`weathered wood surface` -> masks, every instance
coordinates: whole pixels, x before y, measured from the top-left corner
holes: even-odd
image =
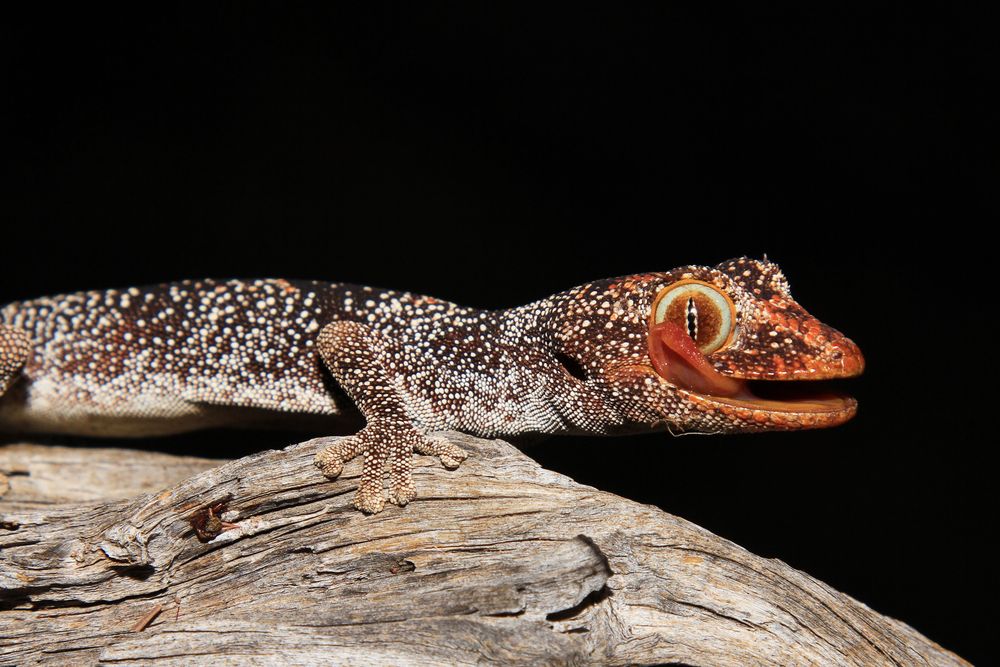
[[[958,665],[967,663],[912,630],[775,559],[764,559],[677,517],[582,485],[544,469],[506,443],[450,435],[472,453],[459,471],[447,472],[428,457],[419,457],[416,478],[421,495],[413,504],[368,518],[350,507],[361,463],[351,462],[340,479],[326,482],[311,464],[312,456],[331,439],[320,439],[226,463],[129,451],[18,446],[0,449],[0,471],[12,474],[10,490],[0,505],[0,664],[117,664],[133,665],[240,664],[459,665],[469,664]],[[188,518],[229,497],[223,520],[239,524],[206,544],[197,539]],[[130,480],[127,491],[147,492],[132,499],[115,497],[121,473]]]
[[[0,511],[11,512],[15,504],[29,507],[34,505],[132,498],[142,494],[156,492],[205,470],[221,465],[227,461],[185,456],[175,456],[152,451],[128,450],[117,448],[46,446],[27,444],[11,444],[0,447],[0,474],[7,478],[6,483],[0,481]]]

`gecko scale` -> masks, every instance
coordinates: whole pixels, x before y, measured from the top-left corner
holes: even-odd
[[[327,477],[337,477],[346,461],[363,454],[363,473],[354,504],[364,512],[379,512],[387,500],[403,506],[416,496],[411,476],[412,452],[438,456],[446,467],[458,467],[466,452],[431,432],[452,429],[486,437],[536,433],[606,434],[663,430],[706,433],[814,428],[841,424],[856,413],[854,398],[812,392],[805,381],[849,377],[861,373],[865,362],[855,343],[811,316],[791,298],[786,278],[773,262],[739,258],[712,267],[694,266],[592,282],[521,307],[491,311],[463,307],[425,296],[346,284],[274,279],[181,282],[150,287],[78,293],[13,303],[0,310],[0,431],[137,437],[244,423],[260,415],[341,417],[350,406],[331,386],[332,379],[367,420],[364,429],[317,454],[316,464]],[[793,392],[781,399],[759,397],[759,380],[780,381]]]

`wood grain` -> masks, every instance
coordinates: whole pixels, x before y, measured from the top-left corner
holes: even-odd
[[[447,435],[472,454],[458,471],[445,471],[430,457],[416,457],[419,498],[408,506],[365,517],[350,506],[361,463],[350,462],[340,480],[326,481],[311,464],[314,454],[334,439],[319,439],[225,463],[116,449],[75,449],[20,445],[0,449],[0,470],[11,474],[11,489],[0,504],[0,664],[190,665],[193,661],[217,664],[479,665],[610,665],[680,663],[694,665],[968,665],[899,621],[890,619],[778,560],[761,558],[680,518],[586,486],[544,469],[505,442],[480,440],[453,433]],[[191,523],[213,505],[234,527],[203,543]]]

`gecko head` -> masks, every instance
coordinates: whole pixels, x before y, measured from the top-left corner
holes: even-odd
[[[853,398],[829,390],[828,381],[860,375],[865,361],[858,347],[841,333],[817,320],[791,297],[787,280],[775,263],[741,257],[712,267],[688,266],[666,273],[641,274],[584,286],[565,304],[566,324],[576,332],[561,339],[582,341],[569,352],[602,385],[631,424],[668,427],[675,431],[726,432],[815,428],[839,425],[854,416],[858,405]]]

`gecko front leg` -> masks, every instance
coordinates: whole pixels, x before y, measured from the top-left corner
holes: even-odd
[[[465,452],[443,438],[425,435],[412,421],[405,408],[404,399],[393,384],[393,369],[398,357],[391,340],[369,327],[356,322],[338,321],[325,326],[317,339],[317,349],[337,382],[356,404],[366,418],[366,426],[357,434],[344,438],[316,455],[315,464],[327,477],[334,478],[341,473],[345,462],[359,455],[364,457],[362,477],[354,502],[357,508],[368,513],[378,513],[384,506],[383,477],[387,465],[389,470],[388,501],[401,506],[405,505],[416,496],[412,478],[412,452],[439,456],[445,467],[454,468],[468,456]]]

